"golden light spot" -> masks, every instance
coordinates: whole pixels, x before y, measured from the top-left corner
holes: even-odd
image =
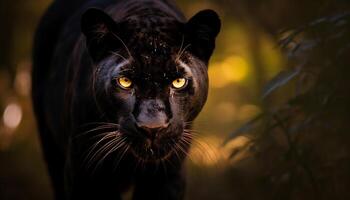
[[[241,57],[237,56],[231,56],[224,61],[221,66],[224,74],[228,80],[235,82],[239,82],[243,80],[247,76],[248,72],[248,65],[246,61]]]
[[[218,104],[216,109],[215,110],[215,115],[218,120],[219,121],[224,123],[231,122],[233,121],[237,113],[237,109],[235,105],[231,102],[222,102]]]
[[[228,84],[228,80],[224,77],[222,76],[222,72],[220,63],[213,63],[209,68],[208,72],[209,76],[210,86],[216,88],[220,88],[224,87]]]
[[[20,106],[17,104],[14,103],[10,104],[6,107],[4,112],[3,115],[3,122],[5,126],[12,129],[17,128],[20,123],[22,119],[22,110]]]
[[[225,158],[230,161],[231,165],[236,163],[250,155],[249,152],[249,148],[251,143],[251,139],[247,137],[243,136],[238,136],[229,142],[225,147]],[[234,155],[232,158],[232,154],[234,153]]]
[[[188,81],[184,78],[179,78],[175,79],[172,83],[172,86],[177,89],[180,89],[186,86],[187,82]]]
[[[226,144],[226,148],[228,148],[232,150],[239,148],[247,144],[250,140],[248,137],[243,136],[239,136],[237,137],[229,142],[229,143]]]
[[[132,82],[129,78],[125,77],[121,77],[117,79],[118,83],[122,88],[127,89],[131,87],[132,83]]]
[[[226,145],[222,147],[223,139],[215,136],[207,136],[195,141],[192,146],[190,153],[190,160],[196,165],[208,167],[219,166],[226,166],[229,164],[233,164],[245,158],[250,155],[249,152],[249,146],[251,141],[248,137],[240,136],[232,140]],[[234,157],[230,158],[231,152],[237,152]]]
[[[29,95],[31,88],[31,76],[29,70],[21,70],[16,74],[15,83],[15,88],[18,92],[19,94],[27,96],[28,95]]]
[[[229,57],[222,62],[218,63],[213,63],[209,68],[209,74],[211,86],[215,88],[220,88],[224,87],[233,82],[240,82],[244,80],[247,76],[249,71],[249,66],[247,62],[242,57],[234,55],[234,56]]]
[[[239,110],[238,114],[239,120],[244,121],[248,120],[254,117],[258,114],[261,113],[261,109],[258,106],[250,104],[245,104],[247,105],[243,105]]]
[[[222,161],[222,155],[219,148],[220,144],[220,140],[218,138],[214,137],[205,137],[195,141],[192,146],[190,153],[190,158],[192,162],[197,165],[208,166],[208,167],[213,166],[215,166],[221,159]]]

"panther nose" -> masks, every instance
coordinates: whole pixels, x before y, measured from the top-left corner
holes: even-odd
[[[150,124],[137,124],[138,127],[142,130],[143,130],[147,137],[152,138],[150,139],[154,139],[161,130],[167,128],[169,124],[170,123],[165,123],[167,124],[155,125],[157,126]]]

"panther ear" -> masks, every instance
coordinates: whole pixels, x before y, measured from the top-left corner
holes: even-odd
[[[215,39],[219,32],[220,32],[221,22],[218,15],[215,11],[211,10],[202,10],[192,17],[185,25],[185,31],[189,41],[187,41],[191,44],[190,49],[194,55],[206,62],[208,62],[210,57],[212,54],[215,47]]]
[[[94,62],[98,62],[100,60],[110,51],[117,48],[120,42],[117,37],[115,33],[118,32],[119,28],[118,24],[108,15],[104,11],[94,8],[90,8],[82,15],[81,20],[81,29],[82,33],[86,36],[86,40],[88,51]]]

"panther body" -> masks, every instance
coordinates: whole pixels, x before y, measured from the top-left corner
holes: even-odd
[[[192,137],[191,124],[202,108],[207,98],[208,87],[207,66],[215,45],[215,40],[220,28],[220,21],[216,13],[210,10],[201,11],[187,22],[182,14],[171,1],[163,0],[78,0],[71,2],[64,0],[57,0],[51,6],[42,19],[35,38],[33,61],[33,101],[35,114],[37,118],[42,146],[54,188],[56,199],[120,199],[122,192],[134,185],[133,199],[183,199],[185,184],[182,165],[190,146]]]

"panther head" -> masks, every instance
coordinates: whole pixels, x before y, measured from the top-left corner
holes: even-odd
[[[176,151],[184,153],[191,142],[191,123],[200,112],[207,98],[208,86],[207,65],[215,46],[215,39],[220,29],[220,21],[218,15],[213,10],[204,10],[199,12],[187,22],[182,22],[170,17],[139,17],[131,16],[118,21],[101,10],[91,8],[83,14],[81,23],[82,31],[85,36],[87,50],[96,69],[93,77],[94,91],[99,108],[108,121],[118,125],[117,135],[130,146],[129,151],[137,157],[147,161],[162,159]]]

